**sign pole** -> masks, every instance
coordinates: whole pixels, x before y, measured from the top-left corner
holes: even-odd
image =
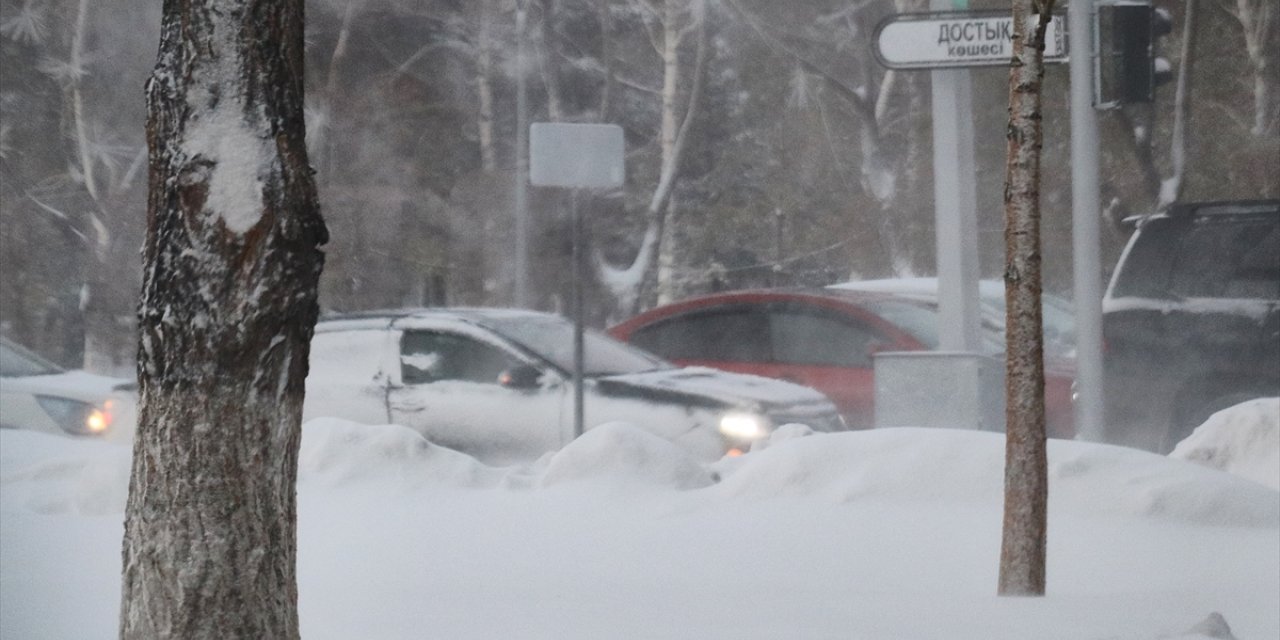
[[[528,92],[526,75],[526,24],[527,0],[517,0],[516,11],[517,68],[516,115],[517,119],[516,134],[516,184],[514,208],[514,303],[517,308],[532,308],[529,282],[529,232],[528,185],[529,164],[527,152]]]
[[[1094,69],[1092,56],[1095,51],[1093,28],[1094,0],[1071,0],[1068,10],[1070,49],[1073,53],[1069,59],[1072,191],[1074,308],[1076,332],[1077,389],[1083,401],[1075,403],[1077,436],[1090,441],[1102,441],[1104,426],[1102,332],[1100,234],[1099,142],[1097,116],[1093,107]]]
[[[968,69],[939,69],[931,71],[934,163],[935,224],[940,348],[945,351],[977,352],[979,348],[979,308],[978,282],[979,276],[974,161],[971,81]],[[967,0],[931,0],[932,9],[967,9]]]
[[[573,370],[572,374],[574,414],[573,419],[574,438],[581,436],[585,429],[584,402],[584,378],[585,344],[584,337],[586,264],[584,242],[584,224],[579,200],[582,189],[614,189],[624,185],[624,132],[620,126],[608,124],[554,123],[533,123],[530,127],[530,182],[535,186],[569,188],[572,231],[572,262]]]
[[[579,200],[579,189],[574,188],[571,193],[570,202],[572,225],[573,294],[574,352],[573,384],[574,392],[574,435],[575,439],[584,433],[584,398],[583,375],[585,354],[584,339],[584,288],[583,284],[585,277],[583,239],[583,224]]]

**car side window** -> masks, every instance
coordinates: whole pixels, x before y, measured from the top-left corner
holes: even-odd
[[[1182,241],[1170,289],[1173,295],[1181,297],[1280,299],[1280,225],[1262,220],[1227,224],[1200,223],[1192,226]]]
[[[519,363],[515,358],[498,348],[472,338],[451,333],[430,331],[406,331],[401,338],[401,369],[402,381],[406,384],[422,384],[449,380],[479,382],[496,384],[500,373]]]
[[[768,341],[767,317],[756,308],[745,306],[729,306],[694,311],[656,322],[632,332],[630,343],[668,359],[769,363],[771,357]]]
[[[1169,296],[1171,266],[1176,252],[1175,243],[1183,223],[1165,219],[1157,219],[1149,222],[1137,231],[1124,261],[1120,265],[1113,293],[1114,297],[1165,298]]]
[[[784,307],[771,311],[771,339],[776,363],[793,365],[868,368],[872,366],[871,349],[874,344],[881,342],[880,338],[869,328],[851,319],[817,309],[789,308]]]

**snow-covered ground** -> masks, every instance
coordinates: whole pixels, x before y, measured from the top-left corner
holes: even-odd
[[[1280,492],[1276,492],[1279,402],[1238,407],[1214,418],[1236,427],[1198,430],[1196,447],[1232,452],[1215,456],[1185,455],[1219,468],[1112,446],[1053,441],[1049,448],[1051,480],[1048,594],[1042,598],[999,598],[995,594],[1000,538],[1004,438],[965,430],[888,429],[830,435],[785,427],[761,450],[707,467],[664,441],[621,423],[598,428],[559,452],[526,467],[495,468],[427,443],[402,426],[367,427],[325,418],[306,423],[300,462],[299,578],[302,633],[308,639],[891,638],[1000,640],[1210,638],[1269,640],[1280,637]],[[123,509],[130,453],[121,445],[6,430],[0,433],[0,638],[86,640],[115,637]],[[1271,434],[1237,448],[1240,430]]]

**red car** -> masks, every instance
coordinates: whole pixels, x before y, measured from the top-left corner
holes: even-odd
[[[838,407],[850,428],[868,428],[874,425],[874,393],[873,357],[876,352],[928,350],[938,348],[938,315],[934,304],[915,298],[885,293],[828,289],[738,290],[700,296],[654,308],[609,329],[610,335],[682,365],[702,366],[788,380],[823,391]],[[1075,436],[1070,393],[1074,375],[1067,364],[1046,365],[1046,398],[1049,436],[1068,439]],[[998,328],[985,327],[983,351],[996,356],[1004,351],[1003,337]]]

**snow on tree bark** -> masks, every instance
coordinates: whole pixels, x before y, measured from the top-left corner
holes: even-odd
[[[1043,55],[1045,34],[1054,0],[1013,0],[1014,55],[1010,71],[1009,116],[1005,190],[1006,290],[1006,381],[1006,417],[1007,431],[1004,516],[998,591],[1001,595],[1044,595],[1045,586],[1047,511],[1047,476],[1041,295],[1040,208],[1041,96],[1044,71]]]
[[[150,183],[140,322],[139,374],[141,405],[125,524],[120,634],[122,638],[297,638],[296,537],[296,467],[309,344],[318,311],[317,290],[327,232],[321,218],[304,140],[303,97],[303,0],[169,0],[164,6],[158,62],[147,87]]]

